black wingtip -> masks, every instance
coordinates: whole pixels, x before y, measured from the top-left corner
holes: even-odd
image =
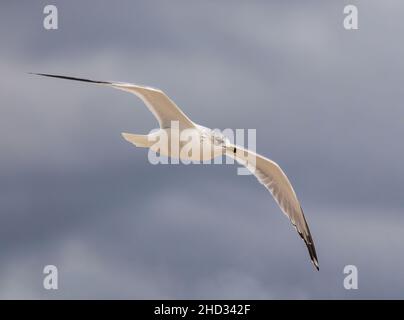
[[[301,209],[302,213],[306,228],[307,228],[307,233],[306,237],[298,230],[297,229],[298,233],[306,245],[306,246],[308,250],[311,261],[318,272],[319,270],[319,264],[317,255],[313,239],[304,214],[302,207]]]
[[[319,265],[317,257],[315,252],[314,250],[314,254],[311,258],[313,264],[317,271],[319,271]]]
[[[111,84],[111,82],[101,81],[94,80],[81,78],[67,76],[51,74],[42,73],[38,73],[28,72],[28,74],[36,75],[40,76],[56,78],[68,80],[71,80],[84,82],[100,84]]]
[[[305,242],[308,249],[311,260],[312,263],[317,270],[318,272],[319,270],[319,265],[317,256],[313,241],[310,236],[308,240],[310,241],[308,242],[305,241]]]

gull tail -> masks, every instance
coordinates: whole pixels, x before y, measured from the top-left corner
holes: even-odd
[[[141,135],[126,133],[122,133],[123,138],[127,141],[133,144],[137,147],[142,147],[147,148],[151,146],[152,142],[148,140],[148,135]]]

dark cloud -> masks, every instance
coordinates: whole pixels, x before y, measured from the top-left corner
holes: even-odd
[[[357,1],[360,13],[360,30],[349,33],[342,28],[343,2],[327,3],[320,1],[290,2],[200,2],[152,1],[144,2],[58,1],[60,30],[46,32],[42,27],[44,1],[1,3],[0,18],[1,55],[0,180],[0,276],[1,298],[402,298],[404,258],[399,254],[403,240],[402,195],[404,150],[399,141],[404,134],[402,101],[403,61],[401,2]],[[29,71],[59,73],[100,79],[138,82],[161,88],[169,94],[195,122],[214,128],[257,128],[257,150],[277,161],[291,178],[303,205],[316,242],[321,266],[320,272],[314,272],[303,243],[267,193],[252,177],[236,176],[236,166],[203,166],[199,165],[153,166],[147,161],[147,150],[133,148],[121,138],[120,132],[146,133],[158,125],[143,104],[133,96],[112,90],[88,85],[28,76]],[[45,264],[57,264],[60,274],[60,289],[55,293],[42,289],[42,269]],[[360,278],[359,291],[346,291],[343,287],[343,267],[348,264],[358,265]]]

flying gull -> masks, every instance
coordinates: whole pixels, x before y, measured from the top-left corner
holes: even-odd
[[[195,141],[199,144],[197,148],[201,147],[202,152],[188,156],[181,153],[181,158],[187,158],[193,160],[205,160],[224,155],[231,157],[244,166],[254,174],[260,183],[268,189],[283,212],[289,219],[307,246],[311,260],[316,269],[319,270],[319,265],[313,240],[301,206],[294,190],[289,180],[278,164],[263,156],[233,144],[224,136],[210,129],[195,123],[188,118],[180,109],[163,91],[154,88],[127,83],[100,81],[43,73],[32,73],[36,75],[92,83],[122,90],[134,94],[143,101],[159,122],[160,129],[148,135],[142,135],[126,133],[121,134],[127,141],[138,147],[154,148],[156,136],[163,133],[170,139],[171,135],[172,123],[177,123],[179,132],[186,130],[199,138]],[[168,157],[174,156],[169,142],[166,147],[155,150]]]

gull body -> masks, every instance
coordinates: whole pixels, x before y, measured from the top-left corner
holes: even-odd
[[[272,195],[282,211],[289,219],[306,245],[312,262],[316,269],[320,269],[313,240],[300,203],[289,180],[281,168],[272,160],[236,145],[231,144],[227,138],[218,132],[197,124],[190,120],[182,111],[162,90],[128,83],[99,81],[51,74],[35,73],[36,75],[92,83],[103,86],[107,86],[134,94],[141,99],[159,122],[160,129],[148,135],[122,133],[123,137],[129,142],[138,147],[150,148],[154,151],[168,157],[178,157],[184,160],[190,160],[203,161],[212,159],[218,156],[225,155],[231,157],[251,171],[257,179]],[[173,150],[172,142],[178,140],[178,136],[185,133],[193,138],[192,147],[201,151],[193,154],[177,152],[179,150]],[[167,143],[162,143],[158,149],[155,142],[163,136],[167,137]],[[181,149],[188,142],[180,140],[177,147]]]
[[[128,133],[122,133],[124,139],[138,147],[149,148],[156,153],[171,158],[178,158],[184,161],[195,161],[199,162],[211,160],[219,156],[225,155],[225,146],[231,142],[223,135],[206,127],[195,124],[193,128],[180,128],[176,126],[172,126],[168,128],[161,128],[146,135],[140,135]],[[197,152],[183,152],[180,150],[191,150]],[[181,135],[189,138],[187,139],[180,139]],[[156,143],[163,141],[163,143]]]

